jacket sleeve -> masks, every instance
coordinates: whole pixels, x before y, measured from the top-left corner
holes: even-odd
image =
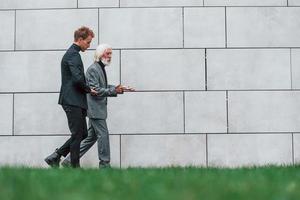
[[[117,95],[117,91],[116,93],[115,87],[112,87],[106,88],[103,86],[104,84],[99,83],[100,79],[98,72],[93,68],[88,68],[86,75],[87,81],[90,87],[95,89],[98,93],[97,97],[98,96],[103,97],[116,97]]]
[[[70,69],[73,83],[74,83],[74,85],[87,93],[88,93],[91,91],[89,86],[86,84],[83,70],[81,68],[82,62],[80,56],[80,55],[74,53],[68,61],[68,65]]]

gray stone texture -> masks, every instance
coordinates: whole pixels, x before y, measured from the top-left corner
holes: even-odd
[[[50,154],[58,147],[64,143],[69,137],[67,136],[9,136],[0,136],[0,166],[17,166],[44,167],[48,167],[48,165],[44,162],[44,158]],[[110,136],[111,156],[111,163],[113,167],[120,167],[120,141],[119,136]],[[94,145],[91,150],[83,156],[81,160],[81,167],[98,167],[97,145]]]
[[[138,135],[126,135],[121,137],[121,157],[122,155],[121,166],[124,167],[160,167],[183,166],[206,166],[206,135]]]
[[[58,93],[36,93],[34,94],[15,94],[15,108],[14,112],[15,118],[15,135],[36,135],[59,134],[70,134],[67,122],[67,118],[62,108],[58,103]]]
[[[61,71],[60,66],[61,60],[65,51],[22,51],[18,52],[0,52],[0,67],[1,71],[0,78],[0,92],[59,92],[61,84]],[[108,67],[108,72],[109,80],[112,80],[112,82],[119,82],[119,54],[117,50],[115,58],[112,62],[112,67]],[[90,50],[85,53],[81,52],[81,56],[84,64],[85,69],[94,62],[94,50]]]
[[[215,47],[225,47],[225,8],[218,7],[214,8],[204,8],[184,8],[184,48],[194,48]]]
[[[287,0],[204,0],[204,6],[286,6],[287,4]],[[292,0],[288,0],[290,1]]]
[[[115,48],[177,48],[182,47],[182,40],[183,36],[182,25],[182,9],[178,8],[121,8],[117,9],[100,9],[100,15],[99,19],[100,23],[100,28],[99,32],[100,36],[100,43],[109,43]]]
[[[183,133],[183,94],[180,92],[134,92],[132,93],[126,93],[115,98],[109,98],[108,103],[108,128],[112,134],[115,133],[130,134],[139,133],[137,134],[158,133]]]
[[[137,90],[205,90],[205,60],[204,50],[200,49],[176,49],[174,50],[132,50],[122,51],[121,57],[122,61],[122,69],[121,74],[123,84],[132,86]]]
[[[98,30],[98,9],[63,9],[59,10],[17,10],[17,16],[16,45],[16,50],[46,50],[67,49],[74,40],[73,36],[76,29],[83,25],[87,26],[93,30],[95,34],[95,37],[91,44],[91,48],[95,48],[98,42],[97,40]],[[34,32],[31,31],[34,27]]]
[[[226,103],[226,92],[220,91],[222,92],[185,92],[185,128],[186,133],[227,133]]]
[[[291,63],[292,79],[292,89],[300,89],[300,49],[292,49],[291,52]]]
[[[13,11],[0,11],[0,27],[2,27],[0,34],[0,50],[12,50],[14,49],[14,45],[15,27],[14,29],[15,21],[15,12]]]
[[[0,79],[0,91],[3,92],[55,92],[59,91],[60,87],[61,80],[60,69],[60,62],[64,52],[52,51],[35,51],[33,52],[0,52],[0,66],[1,70]]]
[[[300,6],[300,0],[288,0],[288,5],[291,6]]]
[[[203,0],[175,0],[177,1],[171,0],[132,0],[120,0],[120,3],[121,7],[145,7],[150,6],[148,7],[155,6],[161,7],[164,6],[202,6],[203,4]]]
[[[13,95],[11,94],[0,94],[0,131],[0,135],[12,135],[13,114]]]
[[[300,91],[241,91],[237,92],[233,91],[228,93],[228,112],[229,128],[229,132],[295,132],[300,131]]]
[[[291,80],[290,57],[290,49],[212,49],[207,51],[207,86],[208,90],[226,90],[253,89],[251,90],[260,89],[291,89]]]
[[[208,151],[208,166],[237,167],[246,166],[273,165],[288,165],[292,164],[292,134],[220,134],[209,134],[207,139]]]
[[[227,25],[228,47],[298,47],[300,44],[300,8],[296,7],[228,7],[227,10]]]
[[[79,8],[92,7],[119,7],[119,0],[78,0],[78,6]]]
[[[32,9],[51,8],[76,8],[77,6],[77,0],[50,0],[52,1],[46,0],[37,0],[39,1],[33,0],[25,0],[27,1],[21,0],[1,0],[0,9]]]
[[[124,0],[42,0],[36,1],[2,0],[0,7],[0,24],[1,28],[0,51],[0,143],[0,165],[18,165],[46,167],[43,158],[64,142],[70,133],[64,111],[58,103],[58,94],[60,87],[60,61],[65,51],[73,42],[74,31],[84,24],[94,30],[95,36],[90,49],[81,55],[86,70],[93,62],[94,50],[99,43],[108,43],[114,48],[112,64],[106,68],[109,85],[125,84],[134,87],[137,92],[126,92],[122,95],[108,98],[108,126],[111,136],[112,161],[113,167],[186,166],[222,166],[235,167],[247,165],[283,164],[300,163],[300,133],[300,74],[300,0]],[[95,145],[82,160],[82,167],[98,167],[97,149]]]

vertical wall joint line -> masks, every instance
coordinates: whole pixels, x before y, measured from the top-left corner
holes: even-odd
[[[229,132],[229,110],[228,106],[229,108],[228,94],[228,90],[226,90],[226,121],[227,125],[226,123],[227,129],[227,135]]]
[[[290,48],[289,56],[290,68],[290,76],[291,84],[290,82],[291,86],[291,89],[293,89],[293,73],[292,58],[292,49]]]
[[[185,38],[184,33],[184,28],[185,30],[184,25],[184,7],[182,7],[182,34],[183,32],[182,38],[183,36],[182,40],[183,44],[183,48],[185,48],[184,41],[184,36]]]
[[[183,130],[185,135],[186,131],[186,121],[185,114],[186,116],[185,107],[185,91],[183,91]]]
[[[287,0],[287,6],[289,6],[289,0]]]
[[[225,47],[226,49],[228,45],[227,44],[227,8],[225,5]]]
[[[121,0],[119,0],[119,9],[121,6]]]
[[[15,115],[15,107],[14,109],[15,105],[15,94],[13,93],[12,108],[12,136],[16,135],[15,134],[14,125],[15,119],[14,121]]]
[[[16,51],[16,33],[17,35],[16,31],[17,25],[16,24],[17,20],[16,19],[17,16],[16,15],[17,10],[15,10],[14,13],[14,51]]]
[[[100,44],[100,10],[98,7],[98,39],[97,37],[98,41],[98,44]]]
[[[122,71],[122,65],[121,62],[122,64],[122,59],[121,58],[122,54],[121,51],[122,51],[120,48],[119,55],[119,83],[122,84],[122,79],[121,75]]]
[[[206,135],[206,167],[208,167],[208,134],[204,134]]]
[[[118,159],[120,159],[120,163],[119,164],[121,170],[122,166],[121,164],[122,162],[121,150],[122,152],[121,146],[122,148],[121,143],[122,140],[121,139],[122,137],[120,133],[119,137],[120,141],[119,141],[120,155],[119,153],[120,158]]]
[[[294,133],[292,133],[292,164],[295,165],[295,161],[294,150]]]
[[[205,91],[207,91],[207,50],[205,47]]]
[[[77,8],[79,8],[79,2],[78,1],[80,0],[77,0]]]

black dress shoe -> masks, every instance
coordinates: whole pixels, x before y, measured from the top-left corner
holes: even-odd
[[[61,156],[57,153],[57,149],[56,151],[44,159],[47,164],[52,167],[59,167],[60,159]]]

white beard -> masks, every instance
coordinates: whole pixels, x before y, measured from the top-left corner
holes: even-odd
[[[109,66],[111,63],[111,61],[109,61],[106,59],[101,59],[101,61],[105,66]]]

